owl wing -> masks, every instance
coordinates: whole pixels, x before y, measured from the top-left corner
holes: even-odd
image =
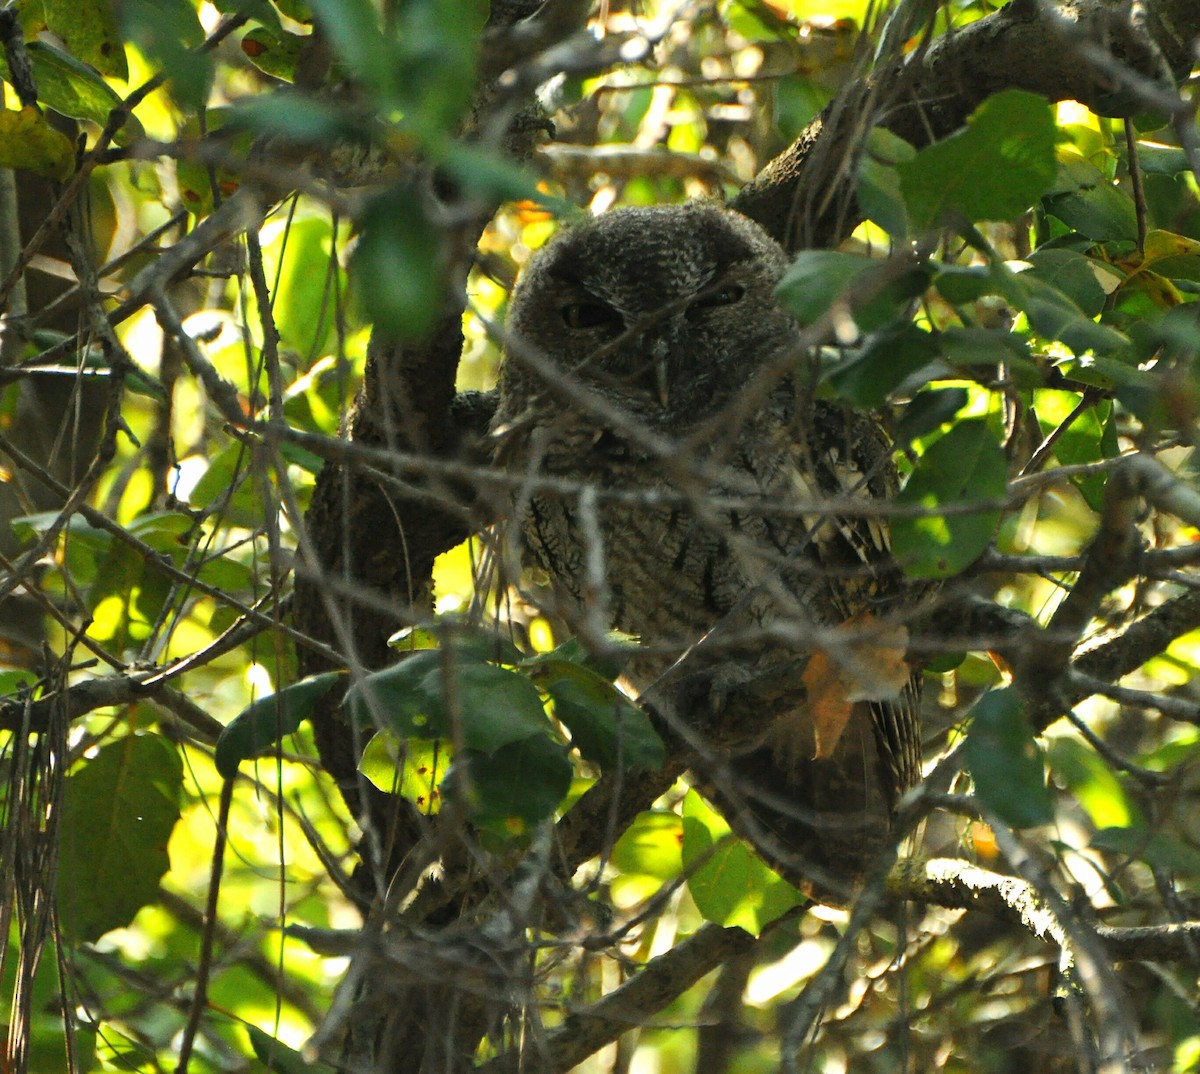
[[[893,498],[899,487],[890,442],[875,418],[823,403],[815,403],[800,434],[792,433],[791,452],[793,469],[812,502],[830,501],[832,505],[859,502],[869,509],[860,514],[831,512],[807,520],[809,555],[816,559],[825,577],[829,603],[842,621],[900,623],[902,610],[912,607],[914,592],[893,560],[886,518],[877,513],[879,503]],[[921,777],[920,721],[922,675],[918,669],[910,673],[897,691],[888,683],[881,683],[881,699],[867,702],[875,739],[878,767],[889,809],[894,809],[901,795]],[[885,676],[894,684],[895,670]],[[896,631],[884,629],[894,640]]]

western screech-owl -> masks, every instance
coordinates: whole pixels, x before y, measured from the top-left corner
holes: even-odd
[[[858,875],[885,831],[900,794],[919,776],[919,683],[899,658],[901,687],[838,691],[837,683],[871,678],[880,652],[876,636],[894,628],[905,600],[880,513],[853,512],[893,495],[897,483],[889,444],[874,419],[812,398],[810,369],[797,326],[773,293],[788,262],[782,249],[752,221],[714,205],[620,209],[559,233],[527,266],[511,300],[495,430],[498,457],[509,471],[528,478],[515,500],[515,519],[532,560],[548,572],[562,613],[585,638],[614,627],[641,639],[627,676],[651,705],[676,714],[702,745],[692,762],[700,788],[765,855],[794,877],[814,865],[843,880]],[[824,678],[835,683],[832,716],[815,717],[809,699],[822,677],[805,673],[816,651],[825,652]]]

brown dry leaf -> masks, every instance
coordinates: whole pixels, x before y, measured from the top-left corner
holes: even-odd
[[[851,715],[853,703],[849,697],[850,685],[845,678],[843,669],[821,649],[812,654],[803,676],[808,698],[808,710],[813,723],[815,742],[815,759],[822,759],[831,756]]]
[[[837,627],[838,631],[854,635],[853,639],[830,650],[820,649],[813,652],[803,676],[815,741],[815,760],[832,756],[857,701],[886,701],[894,699],[906,685],[911,675],[911,670],[905,659],[909,631],[902,625],[882,625],[869,614],[865,613]]]

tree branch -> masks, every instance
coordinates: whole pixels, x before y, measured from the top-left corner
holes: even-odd
[[[957,859],[932,859],[904,863],[888,881],[888,895],[944,908],[982,912],[995,919],[1017,925],[1037,939],[1063,946],[1065,937],[1055,918],[1033,887],[1022,878],[996,873]],[[1194,957],[1195,946],[1200,940],[1200,920],[1155,926],[1127,927],[1096,924],[1091,927],[1113,960],[1186,961]]]
[[[759,222],[788,249],[837,245],[861,220],[852,197],[854,163],[866,131],[877,123],[920,147],[953,133],[986,98],[1003,89],[1021,88],[1055,101],[1074,99],[1105,116],[1126,116],[1147,109],[1147,86],[1180,104],[1170,73],[1182,79],[1193,61],[1192,42],[1200,33],[1200,7],[1189,0],[1146,0],[1144,25],[1131,15],[1131,5],[1103,0],[1069,0],[1058,5],[1047,2],[1013,3],[966,27],[943,35],[927,49],[918,49],[910,58],[883,65],[847,96],[839,98],[735,197],[732,206]]]
[[[533,1045],[536,1055],[528,1055],[521,1049],[505,1052],[477,1068],[477,1074],[515,1074],[524,1069],[533,1068],[544,1074],[563,1074],[632,1028],[645,1026],[649,1017],[670,1003],[717,966],[751,949],[757,940],[742,929],[706,924],[689,938],[647,964],[637,975],[590,1006],[567,1014],[562,1023]]]

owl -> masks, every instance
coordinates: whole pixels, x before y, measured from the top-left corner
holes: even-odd
[[[519,478],[510,531],[526,559],[548,575],[556,609],[587,642],[614,628],[639,639],[626,676],[648,706],[669,715],[687,750],[697,786],[762,855],[792,878],[858,879],[885,834],[899,797],[919,775],[919,680],[904,664],[899,685],[873,686],[882,636],[903,620],[909,598],[889,551],[883,512],[853,511],[889,499],[897,483],[888,440],[874,418],[813,398],[810,353],[774,293],[788,262],[784,251],[753,221],[715,204],[618,209],[559,233],[527,265],[511,299],[493,431],[497,461]]]

